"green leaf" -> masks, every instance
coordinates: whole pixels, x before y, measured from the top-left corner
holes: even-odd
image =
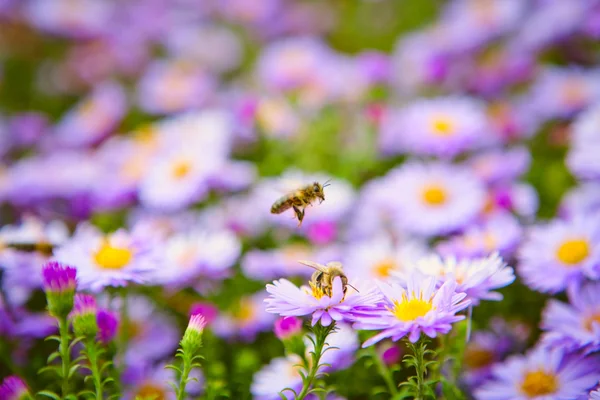
[[[45,390],[38,392],[37,395],[45,396],[51,398],[55,400],[61,400],[60,396],[53,392]]]
[[[164,367],[166,369],[170,369],[175,371],[179,373],[180,374],[182,374],[182,372],[180,368],[174,365],[170,364],[169,364]]]
[[[56,352],[51,353],[48,358],[47,360],[47,364],[49,364],[53,362],[56,358],[60,357],[60,353],[58,351],[54,351]]]
[[[71,378],[78,369],[79,369],[80,365],[76,364],[76,365],[71,366],[70,370],[69,368],[68,378]]]
[[[38,372],[38,374],[41,374],[46,372],[51,371],[55,372],[58,376],[61,376],[62,374],[61,369],[56,367],[57,366],[44,366],[46,367],[42,367]]]

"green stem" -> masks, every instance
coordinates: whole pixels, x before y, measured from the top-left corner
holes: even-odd
[[[189,356],[184,354],[182,358],[183,360],[183,369],[181,374],[179,387],[177,393],[177,400],[184,400],[185,396],[186,391],[185,391],[188,380],[189,374],[192,369],[192,361]]]
[[[393,396],[397,394],[398,390],[393,378],[392,374],[388,367],[385,364],[373,345],[371,348],[371,356],[379,373],[384,380],[388,389],[389,393]]]
[[[102,379],[99,366],[99,356],[98,349],[95,342],[91,339],[86,345],[87,351],[87,355],[90,363],[90,367],[92,374],[96,395],[96,400],[102,400],[103,396]]]
[[[61,338],[59,351],[60,353],[62,365],[62,394],[64,398],[69,392],[69,382],[68,384],[70,365],[69,342],[70,337],[69,332],[69,326],[68,322],[67,317],[58,317],[60,340]]]
[[[425,386],[424,382],[425,368],[426,370],[424,357],[425,349],[425,344],[419,341],[413,348],[416,361],[416,365],[415,367],[416,371],[417,385],[417,393],[416,400],[425,400]]]
[[[303,400],[309,393],[312,385],[318,373],[320,360],[324,352],[324,349],[328,335],[335,329],[335,323],[331,323],[328,327],[324,327],[319,323],[313,329],[315,336],[315,344],[314,349],[311,355],[312,363],[306,377],[303,381],[303,387],[300,393],[296,398],[296,400]]]

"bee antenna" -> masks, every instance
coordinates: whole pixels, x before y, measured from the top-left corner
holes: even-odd
[[[349,284],[346,284],[346,286],[348,286],[355,290],[357,293],[360,293],[358,289],[357,289],[353,286]]]
[[[330,185],[331,179],[327,180],[322,186],[324,188],[331,185],[331,183]]]

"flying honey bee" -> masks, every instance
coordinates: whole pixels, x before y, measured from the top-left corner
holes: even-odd
[[[43,255],[50,256],[53,254],[54,245],[45,242],[33,243],[4,243],[0,242],[0,251],[3,249],[12,249],[23,252],[37,252]]]
[[[348,283],[348,277],[344,274],[342,264],[336,261],[330,262],[325,265],[314,262],[302,260],[298,260],[302,264],[317,270],[312,274],[310,282],[311,286],[322,290],[324,294],[330,297],[332,296],[333,280],[334,282],[335,277],[340,277],[343,289],[344,295],[346,294],[347,288],[349,286],[358,292],[358,290]]]
[[[305,213],[305,209],[308,205],[312,205],[315,200],[319,199],[319,204],[325,200],[324,193],[324,188],[330,185],[327,180],[322,186],[318,181],[287,194],[278,199],[271,207],[271,214],[280,214],[288,209],[293,208],[294,211],[298,220],[298,226],[301,226]]]

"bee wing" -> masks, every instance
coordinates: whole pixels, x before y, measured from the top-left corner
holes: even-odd
[[[333,268],[337,268],[341,269],[343,268],[343,264],[340,262],[337,261],[327,262],[327,267]]]
[[[306,185],[306,181],[301,180],[297,177],[281,177],[275,184],[275,189],[281,194],[286,194],[294,191]]]
[[[327,273],[327,267],[321,264],[315,262],[303,260],[298,260],[298,262],[302,264],[310,267],[316,270],[320,271],[324,273]]]

